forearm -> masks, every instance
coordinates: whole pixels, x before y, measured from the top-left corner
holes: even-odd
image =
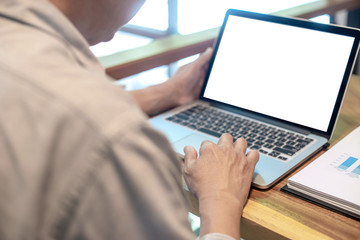
[[[171,87],[168,82],[164,82],[164,83],[156,85],[146,88],[138,90],[131,91],[129,92],[142,110],[149,115],[154,113],[163,111],[170,108],[177,106],[177,97],[172,95]]]
[[[201,220],[201,225],[200,229],[201,231],[200,235],[203,236],[209,233],[222,233],[230,236],[236,239],[240,239],[240,222],[243,208],[240,202],[236,199],[230,196],[226,196],[222,195],[217,198],[205,199],[200,199],[200,204],[199,208]]]

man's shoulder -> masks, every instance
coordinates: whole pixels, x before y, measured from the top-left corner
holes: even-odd
[[[3,25],[0,29],[0,33],[5,33],[0,40],[0,69],[2,78],[0,82],[4,93],[5,85],[12,88],[14,102],[16,96],[25,100],[25,95],[18,96],[17,92],[20,87],[27,92],[26,102],[43,101],[42,105],[56,102],[64,106],[63,113],[92,123],[105,133],[114,121],[120,123],[116,126],[120,128],[127,124],[134,124],[134,122],[144,122],[144,117],[130,97],[122,88],[111,82],[97,60],[92,58],[87,58],[87,50],[81,51],[73,46],[66,46],[66,42],[49,34],[27,26],[10,22],[8,27]],[[49,109],[49,115],[55,112],[59,113],[59,109]],[[5,21],[0,18],[0,22]]]
[[[121,129],[129,129],[129,126],[136,124],[144,124],[146,121],[146,117],[141,111],[128,93],[121,87],[109,81],[103,72],[91,72],[77,66],[69,66],[65,69],[60,67],[52,69],[34,66],[35,69],[24,71],[13,66],[5,65],[0,60],[0,70],[2,78],[0,80],[3,103],[7,102],[7,106],[13,105],[17,105],[21,102],[25,102],[30,106],[36,106],[41,110],[46,111],[48,115],[58,116],[59,119],[65,116],[74,120],[86,122],[95,127],[104,134],[118,131]]]

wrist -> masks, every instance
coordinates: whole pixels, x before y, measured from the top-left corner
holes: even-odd
[[[177,106],[175,101],[177,100],[176,94],[174,97],[173,91],[173,87],[171,83],[165,82],[160,84],[159,84],[148,87],[144,89],[136,90],[130,92],[134,99],[145,113],[150,114],[163,111],[173,107]]]
[[[176,82],[171,80],[173,79],[169,79],[168,81],[164,82],[161,86],[163,93],[164,98],[165,98],[169,105],[169,108],[177,107],[177,106],[181,105],[180,99],[181,91],[175,83]]]

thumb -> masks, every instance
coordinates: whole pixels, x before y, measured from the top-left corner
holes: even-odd
[[[199,66],[202,66],[206,64],[210,61],[213,51],[213,49],[209,47],[209,48],[206,49],[205,52],[202,53],[196,61],[197,64],[199,64]]]
[[[256,165],[259,159],[259,152],[255,150],[251,150],[251,151],[247,153],[247,158],[250,163],[252,168],[255,169],[255,165]]]

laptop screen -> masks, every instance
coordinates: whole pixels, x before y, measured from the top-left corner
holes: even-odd
[[[206,87],[203,93],[203,97],[220,102],[315,129],[326,132],[328,128],[354,43],[354,37],[333,33],[255,19],[229,15],[220,42],[215,49],[216,55],[210,65],[211,70],[207,79]]]

